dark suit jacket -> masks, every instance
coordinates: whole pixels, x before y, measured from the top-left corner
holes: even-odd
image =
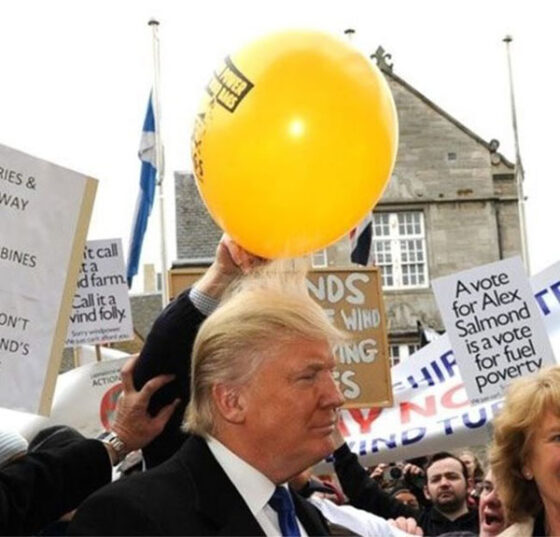
[[[204,440],[196,436],[191,436],[171,459],[151,470],[116,482],[102,489],[85,501],[78,511],[69,528],[69,535],[225,535],[238,536],[265,535],[235,487],[212,454]],[[301,497],[293,493],[297,516],[309,535],[329,535],[328,530],[323,518],[316,509]]]
[[[60,449],[46,449],[32,452],[2,468],[0,472],[0,535],[15,535],[30,534],[38,531],[67,512],[75,508],[90,494],[111,481],[111,465],[107,450],[99,440],[78,440]]]
[[[154,414],[165,405],[179,398],[180,402],[162,433],[142,450],[148,468],[152,468],[171,457],[182,445],[187,436],[180,431],[186,406],[190,398],[190,378],[191,350],[200,325],[206,317],[195,308],[189,297],[190,288],[175,298],[156,319],[148,335],[133,372],[134,384],[138,390],[149,380],[160,374],[175,374],[176,378],[156,392],[150,400],[149,411]]]

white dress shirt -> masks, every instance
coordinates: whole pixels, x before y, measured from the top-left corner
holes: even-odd
[[[277,514],[268,503],[277,486],[264,475],[235,454],[215,438],[209,436],[207,441],[208,447],[226,474],[238,491],[267,537],[276,537],[282,535]],[[308,537],[306,532],[299,520],[297,520],[301,536]]]
[[[397,528],[390,525],[387,520],[373,514],[349,505],[338,505],[325,498],[318,497],[317,495],[312,495],[308,500],[320,510],[325,518],[332,523],[345,527],[361,537],[413,537],[413,536]]]

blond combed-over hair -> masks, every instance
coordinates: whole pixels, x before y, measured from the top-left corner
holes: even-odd
[[[185,414],[184,429],[191,433],[206,436],[213,433],[215,424],[212,391],[213,384],[222,383],[239,386],[248,382],[263,360],[279,351],[283,344],[296,340],[323,341],[333,346],[349,339],[349,335],[335,327],[321,307],[309,296],[305,282],[305,270],[285,262],[277,262],[239,280],[215,311],[202,324],[194,342],[191,361],[191,399]]]
[[[508,523],[519,522],[537,514],[543,506],[535,481],[525,479],[522,472],[531,452],[532,441],[542,422],[545,415],[550,412],[560,416],[560,366],[556,365],[542,369],[534,375],[518,379],[510,385],[507,391],[503,407],[494,421],[494,430],[493,439],[489,452],[490,465],[505,509]]]

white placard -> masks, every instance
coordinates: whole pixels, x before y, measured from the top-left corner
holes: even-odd
[[[555,356],[556,362],[560,362],[560,261],[530,278],[535,297],[543,316],[544,322]]]
[[[83,259],[77,284],[77,288],[73,298],[66,342],[66,346],[72,346],[120,341],[133,339],[133,328],[128,287],[126,281],[121,239],[104,240],[88,241],[84,249]]]
[[[61,357],[71,303],[92,208],[97,182],[83,175],[0,145],[0,286],[0,407],[45,414],[49,412]]]
[[[434,280],[432,286],[470,400],[474,404],[501,397],[506,387],[512,380],[534,372],[544,366],[555,363],[549,339],[520,258],[515,257]]]

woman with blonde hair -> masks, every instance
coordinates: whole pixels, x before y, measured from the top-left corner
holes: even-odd
[[[535,375],[519,379],[510,385],[501,411],[494,421],[494,437],[490,452],[490,463],[506,513],[507,522],[511,524],[500,537],[560,536],[560,365],[544,368]]]

